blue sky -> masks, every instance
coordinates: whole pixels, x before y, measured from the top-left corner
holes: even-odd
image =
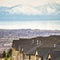
[[[29,29],[47,29],[50,30],[48,29],[53,30],[57,30],[55,29],[60,30],[60,0],[0,0],[0,29],[20,29],[24,28]],[[46,27],[45,25],[46,23]]]

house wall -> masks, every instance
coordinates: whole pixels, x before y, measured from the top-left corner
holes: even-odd
[[[12,60],[17,60],[18,59],[19,51],[16,51],[13,47],[12,50]]]
[[[23,60],[23,53],[20,53],[20,60]]]
[[[31,59],[29,60],[35,60],[35,55],[31,55]]]
[[[25,60],[30,60],[29,57],[29,55],[25,55]]]
[[[12,49],[12,60],[41,60],[41,57],[34,55],[30,54],[32,55],[23,54],[25,53],[17,51],[14,49]]]

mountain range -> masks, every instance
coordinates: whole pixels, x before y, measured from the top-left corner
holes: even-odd
[[[28,38],[26,37],[30,38],[40,36],[45,36],[56,35],[60,35],[60,30],[45,30],[33,29],[12,29],[14,30],[10,29],[11,30],[7,29],[0,29],[0,38],[6,38],[4,37],[15,38],[15,37],[22,38]]]

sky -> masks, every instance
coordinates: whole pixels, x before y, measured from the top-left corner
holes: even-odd
[[[60,30],[60,0],[0,0],[0,29],[41,29],[46,30],[44,29],[49,30]]]

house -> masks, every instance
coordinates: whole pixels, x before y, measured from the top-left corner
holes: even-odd
[[[21,60],[58,60],[56,59],[60,60],[60,50],[59,49],[60,47],[55,46],[54,44],[56,44],[60,43],[60,36],[51,36],[47,37],[43,37],[29,38],[21,38],[18,40],[13,40],[12,51],[12,60],[18,60],[16,59]]]

